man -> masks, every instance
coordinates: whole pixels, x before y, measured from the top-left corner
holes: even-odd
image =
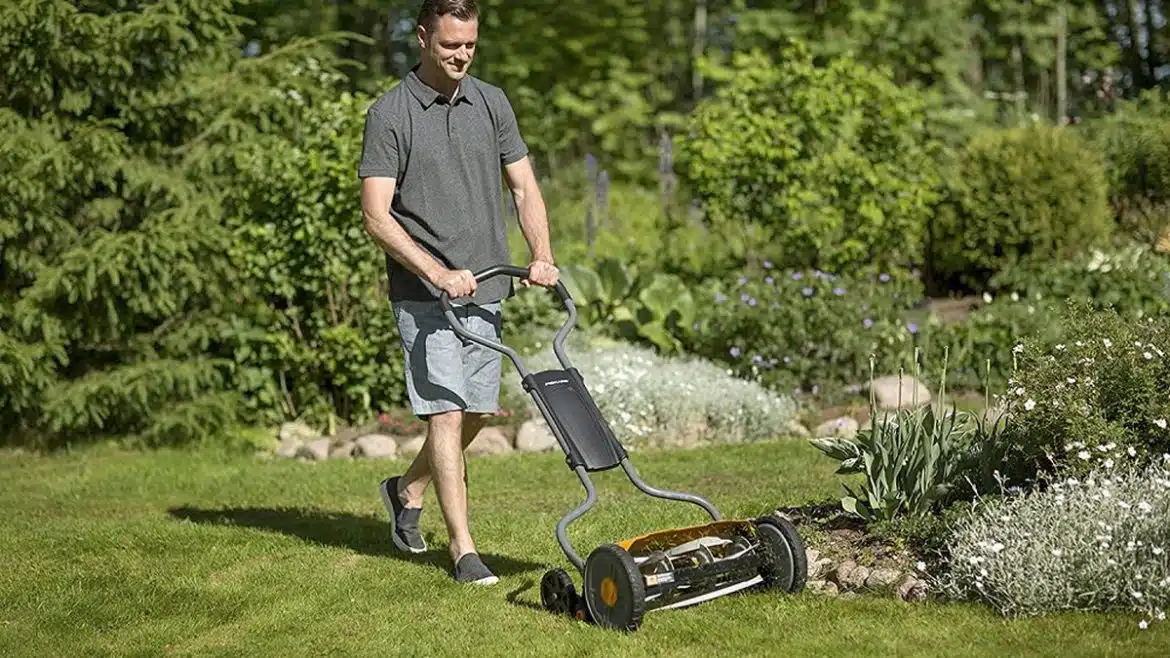
[[[392,541],[399,549],[419,554],[427,549],[418,529],[424,492],[432,477],[448,534],[455,581],[488,585],[499,581],[480,558],[468,529],[464,451],[482,427],[486,416],[498,410],[502,357],[496,352],[465,340],[453,332],[437,300],[440,289],[448,292],[459,318],[469,330],[499,341],[502,301],[514,291],[511,277],[497,277],[477,284],[472,273],[488,266],[510,262],[502,207],[502,179],[506,179],[518,209],[522,230],[532,255],[524,285],[554,286],[559,278],[550,247],[546,211],[512,107],[503,91],[468,74],[477,43],[479,14],[475,0],[423,0],[418,21],[419,62],[401,83],[382,95],[367,111],[360,174],[365,229],[385,252],[391,302],[401,336],[408,392],[413,412],[428,422],[425,446],[406,472],[380,483],[381,497],[391,517]]]

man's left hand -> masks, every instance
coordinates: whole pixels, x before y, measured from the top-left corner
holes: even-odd
[[[529,265],[528,272],[528,278],[522,280],[522,285],[527,286],[533,284],[551,287],[557,284],[559,277],[558,269],[550,262],[541,260],[535,260]]]

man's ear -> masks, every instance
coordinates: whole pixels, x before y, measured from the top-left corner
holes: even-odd
[[[427,36],[426,29],[423,25],[418,25],[416,30],[416,34],[420,48],[425,49],[426,45],[426,40]]]

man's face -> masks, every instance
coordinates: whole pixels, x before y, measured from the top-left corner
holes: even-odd
[[[467,21],[460,20],[449,14],[441,17],[430,32],[420,25],[418,32],[420,47],[423,56],[429,58],[436,69],[453,81],[459,81],[466,75],[474,56],[478,35],[478,21],[474,19]]]

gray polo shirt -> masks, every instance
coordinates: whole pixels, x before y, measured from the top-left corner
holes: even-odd
[[[477,271],[496,264],[511,264],[502,202],[504,186],[502,166],[521,160],[529,151],[519,132],[515,114],[503,90],[470,76],[464,78],[452,103],[417,77],[417,65],[402,82],[380,96],[367,111],[358,177],[395,177],[396,189],[389,211],[415,241],[450,268]],[[437,300],[438,289],[415,275],[387,254],[386,261],[391,300]],[[494,302],[509,296],[515,288],[511,277],[499,276],[480,283],[473,300],[478,303]]]

